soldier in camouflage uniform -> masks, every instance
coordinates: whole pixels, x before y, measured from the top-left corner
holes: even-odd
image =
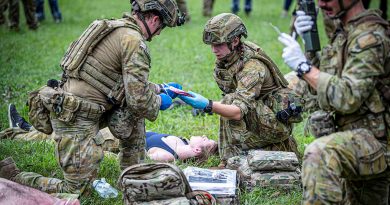
[[[276,119],[276,115],[266,102],[268,97],[278,90],[287,86],[287,82],[277,67],[267,55],[255,44],[251,42],[242,42],[241,37],[247,37],[247,31],[241,19],[237,16],[233,14],[224,13],[211,18],[206,24],[203,35],[203,39],[204,43],[211,45],[213,51],[217,58],[214,73],[214,78],[222,91],[224,96],[221,102],[214,102],[205,98],[198,94],[191,92],[194,97],[179,96],[184,101],[197,109],[204,109],[205,112],[212,112],[220,115],[219,146],[219,151],[222,161],[221,166],[226,163],[226,160],[231,157],[240,155],[245,150],[260,148],[266,150],[291,151],[297,152],[295,140],[290,136],[292,128],[289,124],[285,124]]]
[[[178,8],[174,0],[133,0],[132,5],[132,14],[125,15],[123,19],[94,21],[79,39],[71,44],[61,63],[65,76],[63,80],[62,90],[45,87],[46,95],[41,92],[41,97],[46,96],[51,92],[61,92],[61,95],[52,100],[56,111],[51,111],[51,124],[55,134],[54,139],[56,143],[56,156],[59,164],[63,170],[64,180],[53,178],[44,177],[40,174],[28,172],[19,172],[11,157],[0,162],[0,176],[50,193],[67,193],[82,194],[89,183],[96,178],[100,163],[103,159],[102,136],[98,134],[101,122],[106,121],[113,132],[118,133],[126,133],[127,136],[115,136],[120,138],[120,164],[122,168],[138,163],[144,155],[145,134],[144,117],[152,121],[156,119],[159,111],[167,109],[172,103],[172,92],[157,94],[164,90],[162,86],[148,82],[150,66],[150,55],[145,40],[150,41],[154,36],[159,35],[165,26],[174,27],[183,23],[183,18],[178,17]],[[83,55],[82,51],[73,51],[78,48],[91,53],[85,54],[84,60],[77,64],[78,57]],[[107,33],[97,43],[92,37],[101,37],[103,31]],[[106,119],[102,114],[110,116]],[[182,87],[174,83],[173,86]],[[69,58],[71,65],[67,64]],[[125,116],[121,116],[124,112]]]
[[[315,93],[322,113],[327,113],[328,117],[318,117],[314,116],[317,120],[310,126],[322,129],[321,125],[334,123],[333,132],[314,141],[305,150],[302,174],[303,186],[303,204],[388,204],[389,178],[388,160],[389,136],[389,99],[386,92],[389,84],[382,80],[388,78],[390,71],[388,55],[390,50],[390,41],[386,28],[388,24],[382,20],[376,11],[365,10],[360,0],[318,0],[319,6],[328,17],[340,19],[340,24],[335,35],[331,40],[331,44],[325,47],[322,52],[319,67],[310,64],[302,52],[298,43],[287,34],[281,34],[279,39],[285,46],[282,57],[288,66],[292,69],[311,86],[311,90]],[[312,22],[309,16],[303,15],[296,18],[301,23],[295,26],[300,35],[311,29]]]

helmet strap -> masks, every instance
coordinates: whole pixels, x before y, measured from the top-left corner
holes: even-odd
[[[146,40],[149,41],[151,41],[153,34],[155,34],[157,30],[152,34],[150,31],[149,27],[145,20],[145,18],[141,12],[137,12],[136,11],[137,15],[143,24],[147,32],[148,36]]]

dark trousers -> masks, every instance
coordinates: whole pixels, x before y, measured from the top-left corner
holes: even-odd
[[[293,0],[285,0],[284,2],[283,9],[286,11],[288,11],[291,5]]]
[[[58,1],[56,0],[48,0],[52,16],[54,20],[62,20],[62,15],[60,9],[59,11]],[[43,20],[45,19],[44,10],[44,0],[36,0],[36,14],[39,21]]]
[[[26,19],[26,21],[30,29],[36,29],[38,26],[37,20],[35,16],[35,4],[34,0],[22,0],[22,2]],[[10,27],[18,27],[19,23],[19,0],[9,0],[9,17]]]
[[[232,3],[232,11],[233,13],[237,13],[239,10],[239,8],[240,0],[233,0]],[[245,0],[245,7],[244,9],[246,13],[247,13],[251,12],[252,8],[252,0]]]

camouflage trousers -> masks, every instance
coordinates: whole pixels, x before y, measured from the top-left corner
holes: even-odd
[[[13,127],[15,128],[8,128],[0,132],[0,139],[13,139],[18,140],[35,141],[50,140],[54,137],[51,137],[55,134],[49,135],[48,135],[36,130],[33,127],[30,131],[26,131],[18,127]]]
[[[203,16],[210,17],[211,17],[214,3],[215,0],[203,0]]]
[[[273,151],[286,151],[295,152],[299,156],[295,139],[291,136],[292,128],[288,125],[286,125],[277,120],[274,112],[260,101],[257,104],[257,108],[258,112],[250,110],[242,120],[231,120],[221,117],[220,119],[219,142],[218,141],[219,152],[222,160],[226,160],[232,157],[240,155],[244,151],[251,149],[259,149]],[[229,101],[227,94],[221,102]]]
[[[130,138],[123,140],[115,138],[111,133],[108,128],[101,129],[97,135],[98,140],[99,138],[101,148],[105,151],[111,151],[109,152],[119,153],[119,158],[121,169],[123,169],[134,164],[142,162],[145,157],[145,130],[143,120],[138,122],[137,122],[135,127],[133,127],[132,133]],[[55,139],[55,134],[49,135],[45,134],[34,129],[27,131],[23,130],[19,128],[8,128],[0,132],[0,139],[10,139],[31,141],[46,140],[51,140]]]
[[[365,129],[357,129],[352,131],[337,132],[327,136],[317,139],[306,148],[303,160],[302,176],[303,190],[303,204],[384,204],[388,204],[388,199],[390,172],[387,166],[385,157],[386,145],[378,141],[371,132]]]
[[[99,122],[88,120],[76,117],[75,122],[71,124],[62,122],[56,119],[52,119],[51,122],[55,133],[53,137],[56,144],[55,153],[57,161],[63,172],[64,180],[53,178],[45,177],[39,174],[30,172],[22,172],[15,177],[16,182],[50,193],[63,193],[82,194],[88,186],[97,176],[100,163],[103,159],[103,150],[101,144],[104,142],[100,135],[97,134],[99,129]]]
[[[48,135],[37,130],[33,128],[32,130],[28,131],[23,130],[17,127],[13,128],[8,128],[0,132],[0,139],[5,139],[22,140],[31,141],[54,140],[55,134]],[[133,138],[135,140],[127,140],[121,144],[128,147],[135,147],[140,148],[135,150],[136,155],[133,155],[133,148],[128,150],[124,155],[126,156],[130,155],[130,159],[123,159],[123,153],[121,156],[123,163],[124,168],[129,166],[129,164],[133,164],[144,158],[144,150],[143,152],[144,146],[144,142],[145,135],[142,134],[142,127],[138,127],[139,131],[135,132]],[[107,127],[100,130],[98,134],[102,137],[104,142],[102,145],[103,151],[118,153],[120,152],[121,140],[117,139],[111,133]],[[132,158],[137,157],[137,160]]]
[[[18,127],[13,127],[15,128],[8,128],[0,132],[0,139],[24,140],[27,141],[41,141],[46,140],[55,142],[53,141],[55,134],[48,135],[37,130],[33,128],[29,131],[26,131]],[[119,152],[119,148],[120,144],[119,140],[114,137],[111,133],[108,128],[104,128],[99,131],[104,140],[104,142],[102,145],[104,151],[107,151],[117,153]]]
[[[122,170],[132,165],[141,163],[144,161],[145,155],[145,143],[146,145],[145,136],[145,122],[143,118],[133,122],[134,123],[131,132],[130,137],[125,139],[119,139],[119,156],[120,166]]]
[[[33,0],[22,0],[26,22],[28,24],[29,28],[37,28],[38,24],[37,17],[36,19],[35,12],[35,1]],[[8,6],[9,12],[9,26],[12,27],[18,27],[19,23],[19,0],[9,0],[9,8]]]

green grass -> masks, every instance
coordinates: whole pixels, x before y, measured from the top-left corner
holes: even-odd
[[[53,22],[46,3],[46,19],[37,31],[29,31],[22,17],[21,32],[10,32],[4,25],[0,27],[0,130],[8,128],[7,111],[8,103],[14,103],[23,116],[27,117],[27,109],[25,105],[27,98],[27,93],[44,85],[48,79],[54,78],[59,79],[61,74],[59,62],[70,43],[77,38],[92,21],[98,18],[120,18],[123,12],[129,11],[130,7],[128,1],[112,0],[108,1],[100,0],[89,1],[79,0],[59,1],[61,10],[63,14],[63,21],[60,25]],[[152,58],[152,69],[150,75],[150,81],[158,83],[175,81],[181,83],[185,90],[192,90],[214,100],[220,99],[221,93],[213,79],[212,74],[215,59],[209,46],[203,44],[202,39],[203,26],[208,19],[201,16],[202,0],[188,0],[190,13],[192,21],[183,27],[172,29],[166,29],[149,44]],[[249,33],[248,39],[258,44],[272,57],[284,74],[290,71],[283,62],[281,56],[282,46],[277,40],[277,33],[269,26],[269,22],[278,27],[284,32],[288,32],[290,19],[279,18],[282,6],[282,1],[253,1],[253,11],[249,17],[239,13],[245,23]],[[0,140],[0,160],[8,156],[13,156],[21,170],[38,172],[46,176],[63,177],[54,158],[54,147],[51,143],[41,142],[29,142]],[[182,107],[170,111],[160,112],[158,119],[154,122],[147,122],[146,129],[150,130],[182,136],[199,135],[206,135],[217,140],[219,123],[218,116],[192,117],[190,107]],[[258,189],[252,192],[241,194],[241,204],[299,204],[302,192],[298,190],[287,191],[270,189]],[[105,177],[109,183],[115,185],[120,172],[117,160],[112,156],[106,157],[101,165],[99,177]],[[81,197],[82,204],[121,204],[121,197],[109,200],[103,200],[94,193],[89,197]],[[293,133],[299,144],[299,150],[303,152],[305,145],[310,143],[313,139],[302,136],[303,124],[298,124]],[[230,0],[218,0],[215,4],[213,15],[230,11]],[[218,157],[212,157],[206,163],[197,166],[206,167],[216,166],[219,162]],[[198,165],[193,162],[183,163],[179,162],[179,166]],[[324,33],[321,32],[322,46],[326,42]],[[323,31],[322,21],[319,21],[319,30]],[[377,7],[377,3],[373,2],[372,7]]]

